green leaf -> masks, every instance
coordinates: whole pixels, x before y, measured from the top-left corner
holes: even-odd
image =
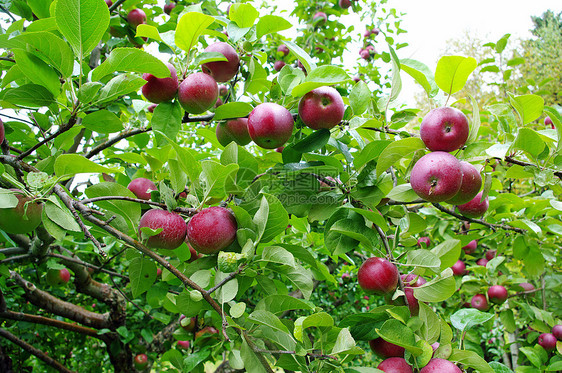
[[[248,320],[253,323],[265,326],[281,332],[289,334],[289,331],[285,325],[281,321],[277,316],[270,312],[265,310],[256,310],[248,316]]]
[[[279,199],[273,195],[269,194],[263,193],[263,196],[267,201],[269,207],[266,226],[260,241],[262,243],[268,242],[272,240],[286,229],[289,222],[288,214]]]
[[[523,125],[525,125],[539,118],[542,114],[544,107],[544,99],[540,96],[531,94],[516,96],[509,94],[510,102],[515,109],[518,113]]]
[[[62,178],[68,178],[80,173],[109,173],[118,172],[117,170],[104,167],[84,157],[77,154],[62,154],[56,158],[54,166],[55,175]]]
[[[293,267],[295,266],[295,261],[294,257],[290,252],[279,246],[269,246],[264,249],[261,256],[261,260],[268,262],[277,263],[277,264],[286,265]]]
[[[14,43],[14,47],[18,44],[20,48],[25,49],[27,45],[33,48],[35,54],[49,64],[57,69],[65,78],[71,76],[73,71],[73,53],[67,43],[53,33],[45,31],[39,31],[37,32],[26,32],[10,39],[10,43]]]
[[[256,36],[259,40],[264,35],[289,29],[293,26],[286,18],[278,16],[272,15],[263,15],[259,20],[256,26]]]
[[[370,104],[371,100],[371,92],[366,83],[362,81],[360,81],[354,85],[350,93],[349,98],[350,105],[355,115],[360,115],[364,113],[368,108]]]
[[[452,275],[452,269],[447,268],[436,278],[419,287],[414,288],[414,295],[417,300],[424,302],[441,302],[451,297],[457,290],[456,282]]]
[[[461,90],[465,85],[469,76],[477,66],[477,63],[475,59],[471,57],[453,56],[444,56],[439,59],[436,69],[435,76],[436,83],[441,90],[451,95]]]
[[[495,373],[513,373],[513,371],[509,368],[503,364],[495,361],[489,363],[489,366],[493,369]]]
[[[74,217],[67,207],[62,205],[62,203],[58,202],[57,198],[53,196],[45,203],[45,213],[50,220],[65,230],[76,232],[81,232],[81,229]]]
[[[120,119],[116,115],[111,112],[107,110],[99,110],[86,115],[82,120],[82,125],[87,128],[93,131],[100,133],[112,133],[117,132],[123,129],[123,124]]]
[[[437,315],[429,306],[422,302],[419,302],[419,317],[422,323],[420,330],[422,338],[431,344],[438,341],[441,333],[441,323],[439,318]]]
[[[467,330],[476,325],[481,325],[490,320],[495,316],[490,313],[480,311],[476,309],[470,308],[465,308],[459,310],[452,315],[450,319],[451,323],[454,327],[462,332]]]
[[[99,81],[105,76],[113,73],[117,71],[143,73],[148,73],[153,75],[158,78],[163,78],[170,77],[170,71],[166,64],[161,61],[156,57],[147,52],[137,48],[114,48],[105,61],[92,71],[92,81]]]
[[[102,0],[57,0],[54,9],[54,14],[58,29],[67,40],[80,60],[91,52],[101,40],[109,25],[110,16],[107,4]]]
[[[157,270],[156,264],[151,259],[138,257],[133,259],[129,265],[129,275],[132,293],[133,297],[137,297],[150,289],[156,280]]]
[[[473,143],[477,138],[477,137],[481,122],[480,117],[480,112],[477,101],[469,94],[468,95],[473,108],[472,117],[472,121],[470,127],[470,131],[469,136],[465,144],[467,145]]]
[[[216,52],[202,52],[195,57],[193,64],[197,66],[210,62],[223,61],[228,61],[228,60],[222,53]]]
[[[376,174],[380,175],[402,158],[418,150],[425,148],[425,145],[421,139],[416,137],[411,137],[395,141],[387,146],[380,154],[376,169]]]
[[[309,311],[314,309],[313,305],[303,300],[287,295],[279,294],[271,295],[261,299],[258,303],[255,308],[257,310],[266,310],[275,314],[282,313],[286,311],[295,310],[307,310]]]
[[[216,108],[213,120],[221,120],[237,118],[246,117],[253,109],[252,105],[248,103],[242,102],[230,102],[220,106]]]
[[[157,146],[163,146],[170,140],[174,141],[181,128],[184,111],[182,109],[178,101],[172,102],[163,102],[157,105],[152,116],[151,123],[157,142]],[[162,133],[166,134],[166,137],[161,136]]]
[[[312,274],[307,269],[296,263],[294,267],[288,266],[271,266],[271,269],[287,277],[288,280],[297,288],[302,292],[304,299],[309,300],[313,290],[313,281]]]
[[[245,370],[249,373],[266,373],[268,372],[257,357],[252,349],[247,344],[246,340],[243,340],[240,350],[242,361],[243,359]]]
[[[338,66],[328,65],[324,65],[317,68],[312,68],[312,71],[306,69],[309,72],[304,82],[293,88],[291,94],[294,97],[300,97],[314,89],[322,86],[340,84],[345,82],[350,79],[345,70]]]
[[[125,95],[136,91],[142,87],[146,82],[145,80],[138,76],[125,74],[120,74],[109,81],[101,90],[97,98],[97,101],[93,104],[100,104],[105,103],[116,100],[118,98]]]
[[[438,93],[439,89],[435,81],[434,75],[429,68],[424,64],[418,61],[411,59],[400,59],[400,65],[401,69],[412,77],[415,81],[419,83],[426,92],[429,97],[433,97]]]
[[[6,189],[0,188],[0,208],[13,208],[17,206],[18,204],[18,200],[13,191]]]
[[[95,204],[101,208],[112,212],[126,218],[130,228],[135,229],[138,225],[141,214],[141,205],[135,202],[123,200],[108,200],[106,201],[97,201]],[[136,196],[126,187],[117,183],[111,182],[101,182],[86,188],[85,193],[88,198],[92,198],[110,196],[120,196],[132,198],[136,198]]]
[[[303,333],[305,329],[312,327],[330,327],[334,326],[334,321],[332,317],[328,314],[324,312],[320,312],[304,317],[300,317],[295,321],[294,325],[294,329],[293,333],[296,339],[303,342]]]
[[[355,341],[351,335],[350,331],[346,328],[343,328],[339,333],[333,348],[330,354],[341,354],[345,353],[349,354],[351,353],[356,354],[360,354],[364,352],[358,347],[356,345]]]
[[[48,89],[43,86],[35,84],[26,84],[19,87],[8,89],[1,100],[3,100],[15,105],[30,107],[39,107],[48,106],[54,102],[54,96]]]
[[[216,291],[218,303],[225,303],[230,301],[235,298],[238,291],[238,279],[234,278],[224,284]],[[215,273],[214,284],[215,286],[225,279],[229,274],[221,272],[222,271],[217,271],[216,275]]]
[[[440,273],[440,268],[441,262],[435,254],[428,250],[420,249],[416,250],[412,250],[407,252],[407,265],[416,267],[427,268],[437,273]]]
[[[405,348],[415,356],[421,355],[422,349],[416,346],[415,336],[413,331],[407,326],[398,320],[394,319],[390,319],[385,322],[380,329],[376,329],[379,336],[386,341]]]
[[[217,162],[209,160],[201,162],[202,172],[199,178],[204,182],[205,198],[212,197],[223,198],[225,195],[225,182],[228,178],[232,178],[232,175],[237,172],[239,167],[238,164],[231,164],[224,166]]]
[[[456,263],[460,256],[461,250],[461,241],[457,239],[449,239],[432,248],[431,252],[438,256],[441,261],[441,271],[451,267]]]
[[[188,53],[191,49],[198,41],[199,36],[214,22],[214,18],[204,14],[196,12],[188,12],[183,15],[178,22],[175,32],[175,44],[181,49]]]
[[[481,373],[494,373],[494,371],[483,358],[474,351],[466,350],[460,350],[454,349],[452,353],[449,358],[449,360],[458,362],[464,365],[472,368]]]
[[[543,151],[546,145],[544,141],[538,133],[533,130],[529,128],[520,128],[518,132],[517,136],[515,140],[511,145],[511,149],[516,150],[521,150],[527,152],[535,158]]]
[[[253,26],[255,21],[259,17],[259,13],[251,4],[243,3],[234,3],[230,8],[228,16],[233,21],[241,28],[248,28]]]
[[[296,55],[297,59],[301,61],[307,72],[311,72],[314,69],[316,69],[316,65],[313,61],[312,59],[304,50],[294,43],[290,41],[287,40],[283,42],[289,49],[292,52]]]
[[[405,183],[395,187],[388,193],[386,197],[394,201],[401,202],[411,202],[420,198],[418,196],[412,188],[410,183]]]

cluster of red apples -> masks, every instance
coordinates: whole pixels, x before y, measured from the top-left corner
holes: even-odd
[[[471,163],[464,161],[460,161],[450,153],[463,147],[469,137],[469,126],[467,117],[459,110],[451,107],[441,107],[432,110],[423,118],[420,128],[420,136],[425,145],[431,152],[425,155],[416,162],[411,171],[410,181],[412,188],[418,196],[427,201],[435,203],[446,202],[455,205],[458,211],[464,216],[470,218],[477,218],[483,216],[489,206],[487,197],[483,199],[480,191],[482,184],[482,179],[478,170]]]
[[[150,236],[146,241],[146,245],[151,248],[172,250],[177,249],[184,241],[197,252],[192,252],[192,257],[198,253],[205,254],[211,254],[216,253],[224,249],[235,241],[237,229],[237,223],[235,217],[228,209],[217,206],[213,206],[201,210],[192,217],[187,224],[179,214],[165,210],[157,209],[151,209],[145,212],[139,221],[139,237],[142,237],[142,228],[149,228],[154,231],[161,229],[159,233]],[[128,185],[128,189],[139,199],[150,200],[150,192],[158,189],[151,180],[144,178],[136,178]]]

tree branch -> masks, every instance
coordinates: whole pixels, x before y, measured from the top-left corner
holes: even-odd
[[[63,133],[69,130],[76,124],[77,118],[75,114],[73,114],[69,119],[68,123],[61,125],[57,131],[43,140],[39,142],[32,147],[28,150],[17,156],[17,160],[21,160],[33,153],[37,149],[43,145],[54,139]]]

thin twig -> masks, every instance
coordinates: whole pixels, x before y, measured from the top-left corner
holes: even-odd
[[[74,113],[69,119],[68,123],[61,125],[57,131],[43,140],[39,142],[29,149],[18,156],[16,159],[21,160],[33,153],[37,149],[50,141],[54,139],[63,133],[71,129],[76,123],[77,118]]]
[[[218,289],[228,282],[235,278],[237,275],[241,273],[245,266],[246,265],[241,265],[239,269],[236,271],[231,273],[221,281],[212,288],[206,292],[209,294],[211,294]]]
[[[100,267],[78,259],[59,254],[50,253],[48,256],[75,263],[81,265],[85,267],[91,268],[99,272],[102,272],[115,277],[119,277],[129,281],[129,277],[125,275],[105,269]]]
[[[153,206],[156,206],[161,208],[166,209],[166,205],[162,203],[150,201],[134,198],[123,196],[103,196],[99,197],[96,197],[79,201],[84,204],[94,203],[99,201],[116,200],[120,200],[133,202],[145,204]],[[197,212],[197,210],[192,208],[186,208],[178,207],[173,211],[185,214],[189,216],[194,216]]]
[[[110,277],[110,279],[114,286],[121,295],[130,303],[145,314],[147,316],[151,319],[153,319],[153,317],[147,312],[129,298],[120,288],[116,283],[113,278],[114,277]]]

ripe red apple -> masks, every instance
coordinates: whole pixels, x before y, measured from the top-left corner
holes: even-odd
[[[197,320],[196,317],[192,317],[188,319],[187,319],[185,315],[182,314],[180,317],[180,325],[185,331],[189,332],[193,332],[195,329],[197,324]]]
[[[508,293],[506,288],[504,286],[498,285],[494,285],[490,287],[489,286],[487,293],[489,298],[491,302],[498,304],[502,304],[506,301],[508,297]]]
[[[475,253],[477,248],[477,240],[473,240],[463,247],[462,248],[465,254],[470,254],[468,255]]]
[[[353,77],[352,80],[356,83],[362,80],[360,76],[357,75]]]
[[[281,69],[287,64],[284,61],[278,60],[274,62],[274,69],[277,71],[281,71]]]
[[[401,274],[401,278],[404,284],[404,292],[407,299],[410,312],[412,316],[417,316],[419,313],[419,301],[415,298],[414,293],[414,288],[422,285],[427,282],[423,277],[412,274],[402,275]]]
[[[488,261],[493,259],[496,256],[497,250],[488,250],[485,254],[485,256]]]
[[[279,147],[275,148],[275,151],[279,153],[282,153],[284,149],[284,146]]]
[[[187,238],[187,235],[185,241],[190,251],[190,258],[188,261],[189,263],[193,262],[198,259],[202,257],[203,255],[199,253],[192,247]]]
[[[454,275],[457,276],[461,276],[465,274],[466,274],[466,267],[465,263],[461,260],[460,259],[451,267]]]
[[[413,373],[412,367],[408,364],[404,358],[396,357],[391,357],[393,358],[388,358],[381,362],[377,367],[377,369],[381,370],[386,373]]]
[[[162,269],[158,268],[157,269],[157,277],[160,277],[162,274]]]
[[[425,145],[432,151],[440,151],[451,152],[461,148],[465,143],[468,138],[469,132],[469,126],[467,117],[458,109],[450,107],[441,107],[431,110],[423,119],[420,126],[420,136]]]
[[[426,366],[420,370],[420,373],[462,373],[461,369],[459,368],[453,363],[447,360],[443,359],[436,358],[432,358]]]
[[[140,228],[147,227],[155,230],[160,228],[164,229],[161,232],[154,236],[149,237],[146,243],[147,246],[153,248],[159,248],[173,250],[179,247],[183,243],[186,236],[186,224],[182,217],[178,214],[170,212],[166,210],[153,209],[146,212],[141,218],[139,224],[139,237],[142,237]]]
[[[147,110],[151,113],[153,113],[157,105],[158,104],[152,104],[148,106]]]
[[[147,200],[147,201],[151,199],[150,191],[157,191],[158,189],[156,185],[150,179],[144,178],[137,178],[132,180],[127,187],[138,199]]]
[[[457,194],[461,186],[462,176],[461,165],[456,157],[448,153],[440,151],[435,151],[425,155],[416,162],[411,171],[410,182],[415,193],[423,199],[430,202],[442,202],[450,199]]]
[[[155,103],[159,103],[172,100],[175,97],[178,90],[178,80],[175,67],[169,63],[166,64],[170,71],[172,77],[166,78],[158,78],[151,74],[145,73],[141,77],[148,82],[142,87],[142,95],[149,101]]]
[[[471,164],[465,161],[461,161],[460,164],[461,164],[462,180],[460,189],[454,197],[447,201],[448,203],[456,205],[460,205],[468,202],[472,200],[477,194],[480,190],[482,183],[482,179],[480,174],[476,168]]]
[[[43,207],[43,204],[38,202],[31,202],[34,200],[31,197],[27,196],[21,191],[17,189],[10,189],[14,194],[18,200],[17,206],[13,208],[0,208],[0,229],[10,234],[23,234],[28,233],[36,229],[41,223]]]
[[[189,221],[187,227],[187,239],[194,249],[200,253],[207,254],[211,254],[220,251],[230,245],[236,239],[237,224],[236,220],[232,213],[224,207],[213,206],[202,210],[192,217]]]
[[[112,4],[113,6],[113,4],[111,0],[105,0],[107,6],[110,7]]]
[[[221,61],[209,62],[202,65],[203,72],[204,72],[210,75],[218,82],[226,82],[232,79],[236,74],[238,72],[240,59],[234,48],[229,44],[225,42],[217,42],[210,45],[203,51],[208,52],[217,52],[223,54],[228,61]]]
[[[482,201],[482,192],[479,192],[472,200],[464,204],[456,206],[457,210],[464,216],[470,218],[477,218],[483,216],[489,207],[488,196]]]
[[[547,352],[553,351],[556,347],[557,338],[552,334],[550,333],[542,333],[538,338],[538,344],[544,348]]]
[[[557,339],[562,341],[562,324],[558,324],[553,327],[551,332]]]
[[[146,354],[137,354],[134,358],[134,366],[137,370],[141,371],[147,368],[148,364],[148,358]]]
[[[287,56],[290,52],[289,48],[284,44],[281,44],[277,49],[278,54],[281,56]]]
[[[219,87],[219,95],[222,96],[226,96],[228,93],[228,87],[226,85],[222,84],[221,84],[217,87]]]
[[[330,129],[334,127],[342,121],[345,109],[343,99],[337,90],[332,87],[324,86],[315,89],[305,94],[301,99],[299,103],[298,110],[299,115],[305,125],[315,130],[323,128]]]
[[[219,92],[217,83],[212,76],[201,72],[197,72],[189,75],[180,83],[178,90],[178,100],[185,111],[191,114],[200,114],[213,107],[217,101]]]
[[[5,131],[3,122],[0,119],[0,145],[3,141],[4,143],[5,135]]]
[[[485,295],[481,294],[477,294],[472,297],[471,301],[471,305],[472,307],[481,311],[487,311],[489,307],[488,302]]]
[[[383,295],[394,291],[398,283],[398,270],[394,264],[383,258],[375,257],[370,257],[361,266],[357,274],[359,286],[366,292],[381,295]]]
[[[138,25],[146,23],[147,18],[145,13],[143,10],[139,9],[133,9],[128,13],[127,18],[127,22],[131,25],[135,30]]]
[[[524,291],[534,291],[535,289],[534,285],[533,285],[530,283],[521,283],[518,285],[524,289]]]
[[[214,108],[216,108],[224,104],[223,103],[223,102],[221,98],[219,97],[214,105]]]
[[[488,261],[486,258],[479,258],[481,259],[477,260],[476,264],[482,266],[486,267],[485,266],[487,265]]]
[[[184,340],[186,341],[177,341],[178,348],[188,350],[190,345],[190,341]]]
[[[322,12],[316,12],[313,16],[313,22],[318,25],[323,24],[327,22],[327,17],[326,13]]]
[[[547,116],[544,121],[544,122],[546,126],[550,126],[553,129],[555,129],[555,127],[552,120],[549,116]]]
[[[219,334],[217,333],[219,333],[217,329],[211,326],[207,326],[203,328],[195,333],[195,339],[208,337],[212,337]]]
[[[425,244],[425,248],[427,248],[430,246],[431,242],[430,238],[426,236],[422,236],[424,237],[420,237],[417,241],[417,246],[419,247],[423,247],[422,244]]]
[[[404,348],[388,342],[380,337],[369,341],[369,345],[372,351],[379,357],[384,359],[394,357],[401,357],[403,358],[405,350]]]
[[[346,9],[350,7],[351,7],[352,3],[351,0],[339,0],[338,4],[342,9]]]
[[[218,140],[221,145],[226,146],[233,141],[238,144],[243,146],[249,144],[251,140],[248,130],[248,118],[239,118],[237,119],[229,120],[225,122],[220,122],[217,126],[216,131],[216,135]]]
[[[255,143],[259,146],[266,149],[275,149],[285,144],[292,134],[294,123],[293,117],[289,111],[281,105],[274,103],[262,103],[255,107],[250,114],[248,118],[248,128],[250,136]]]
[[[176,7],[176,3],[174,2],[169,2],[165,4],[163,9],[166,14],[170,15],[172,11],[172,9]]]
[[[65,268],[58,270],[54,269],[50,269],[47,271],[46,280],[49,285],[53,286],[57,286],[68,283],[70,279],[71,276],[69,271]]]
[[[360,57],[365,60],[369,60],[370,58],[370,52],[366,49],[361,48],[359,52]]]

